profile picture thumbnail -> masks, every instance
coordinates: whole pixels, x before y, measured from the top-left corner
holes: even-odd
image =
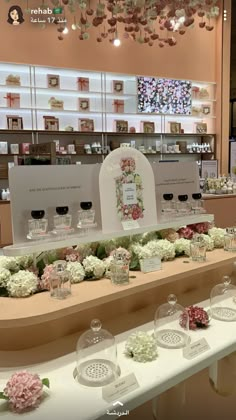
[[[16,25],[22,24],[24,21],[23,13],[21,7],[17,5],[14,5],[10,7],[8,13],[8,17],[7,21],[9,24]]]

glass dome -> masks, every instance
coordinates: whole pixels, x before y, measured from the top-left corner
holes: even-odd
[[[103,329],[100,320],[95,319],[91,321],[90,329],[81,335],[77,343],[76,351],[77,361],[77,367],[76,378],[78,382],[84,385],[92,387],[100,387],[109,384],[118,378],[120,371],[117,361],[117,349],[114,336],[107,331]]]
[[[168,296],[167,303],[160,305],[157,310],[155,314],[154,325],[154,334],[157,341],[158,346],[167,348],[174,349],[182,348],[189,344],[191,340],[188,334],[189,330],[189,318],[187,310],[183,307],[177,303],[177,299],[175,295],[172,294]]]
[[[224,276],[221,283],[214,286],[211,292],[210,297],[211,317],[223,321],[236,321],[236,286],[231,284],[231,278],[228,276]]]

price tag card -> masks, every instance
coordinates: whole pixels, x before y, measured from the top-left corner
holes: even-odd
[[[199,340],[192,343],[188,346],[183,349],[183,357],[189,360],[191,360],[210,349],[210,347],[205,338],[203,338]]]
[[[157,256],[155,257],[153,257],[140,260],[140,264],[141,270],[143,273],[147,273],[160,270],[162,268],[161,265],[161,258]]]
[[[123,221],[122,224],[124,230],[127,230],[136,229],[140,227],[138,222],[135,220],[126,220],[128,221]]]
[[[118,379],[114,382],[113,383],[102,388],[102,398],[109,403],[115,401],[121,397],[122,396],[127,394],[132,391],[140,387],[134,374],[135,373],[132,373]]]

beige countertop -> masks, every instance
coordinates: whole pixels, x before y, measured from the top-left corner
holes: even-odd
[[[119,299],[147,291],[167,283],[184,279],[189,276],[207,272],[208,271],[232,263],[236,258],[236,254],[226,252],[220,248],[207,253],[207,261],[203,263],[192,262],[189,258],[178,258],[172,261],[164,262],[160,271],[144,274],[140,272],[130,272],[130,284],[125,286],[114,286],[109,279],[103,279],[95,281],[84,281],[78,284],[72,286],[72,296],[62,301],[51,298],[49,292],[45,292],[39,293],[27,298],[12,298],[0,297],[0,328],[4,329],[24,326],[28,326],[59,319],[100,305],[109,302],[113,302]]]
[[[236,196],[236,194],[203,194],[203,198],[204,200],[215,199],[220,199],[231,198],[235,198]]]

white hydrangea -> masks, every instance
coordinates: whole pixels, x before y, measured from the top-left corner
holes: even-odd
[[[162,260],[172,260],[175,256],[175,246],[167,240],[155,240],[148,242],[146,245],[142,246],[139,244],[135,244],[130,248],[131,252],[132,252],[137,255],[140,259],[150,258],[155,256],[159,256]]]
[[[156,240],[157,239],[157,235],[156,232],[149,232],[142,234],[142,236],[140,242],[143,246],[144,245],[153,240]]]
[[[67,270],[71,273],[72,279],[71,278],[71,283],[77,283],[82,282],[85,276],[85,272],[83,266],[77,261],[74,262],[68,262],[67,265]]]
[[[19,271],[19,272],[12,275],[9,280],[7,284],[7,288],[8,292],[11,297],[26,297],[32,294],[37,290],[38,284],[38,279],[36,275],[31,272],[22,270]]]
[[[110,273],[111,267],[111,265],[114,259],[113,256],[110,256],[106,258],[102,261],[105,263],[105,276],[106,278],[110,278],[111,276],[111,271]]]
[[[208,235],[204,234],[199,234],[198,236],[202,237],[204,241],[206,248],[207,251],[212,251],[214,248],[214,242],[213,238]]]
[[[6,287],[9,280],[11,276],[11,272],[7,269],[3,268],[0,268],[0,287]]]
[[[208,234],[214,242],[214,247],[217,248],[223,248],[224,246],[224,241],[225,229],[213,227],[214,228],[209,229]]]
[[[174,243],[175,248],[175,252],[178,254],[182,254],[183,252],[186,256],[190,256],[190,241],[188,239],[180,238],[181,239],[177,239]]]
[[[102,278],[105,272],[106,268],[106,267],[105,263],[96,257],[91,255],[85,258],[82,263],[85,270],[85,272],[86,276],[92,278],[97,279]]]
[[[125,354],[130,357],[132,357],[135,361],[144,363],[145,362],[152,361],[156,359],[158,355],[157,348],[156,340],[151,336],[145,332],[141,331],[129,335],[131,336],[127,339],[127,341],[125,347]]]
[[[0,268],[4,268],[14,272],[19,270],[18,266],[16,258],[12,257],[2,256],[0,256]]]
[[[159,254],[161,257],[161,259],[165,260],[165,261],[174,259],[175,257],[175,248],[174,244],[165,239],[161,240],[159,240],[157,245],[159,252],[158,256]]]
[[[23,256],[19,256],[15,258],[16,260],[17,265],[21,268],[26,269],[32,265],[33,263],[33,256],[31,255],[25,255]]]

